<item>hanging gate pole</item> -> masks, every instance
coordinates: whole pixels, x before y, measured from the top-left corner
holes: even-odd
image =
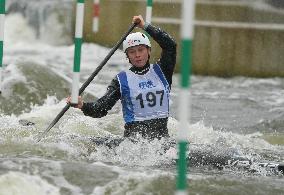
[[[188,194],[187,191],[187,155],[186,157],[188,143],[187,139],[188,135],[188,121],[191,115],[191,100],[189,88],[190,86],[190,79],[192,63],[192,50],[193,28],[194,9],[195,1],[193,0],[183,0],[182,9],[181,40],[182,38],[181,45],[181,83],[179,107],[179,121],[180,121],[178,134],[177,138],[178,146],[178,155],[177,172],[176,195],[184,195]]]
[[[5,0],[0,0],[0,95],[2,92],[2,80],[3,64],[3,53],[4,37],[4,28],[5,12]]]
[[[75,104],[74,105],[78,104],[79,85],[80,81],[80,70],[81,56],[82,36],[83,32],[84,12],[84,0],[77,0],[76,9],[76,20],[75,35],[74,42],[75,46],[74,55],[73,76],[72,88],[71,97],[71,104]]]
[[[147,0],[146,15],[146,22],[151,23],[152,15],[152,10],[153,0]]]

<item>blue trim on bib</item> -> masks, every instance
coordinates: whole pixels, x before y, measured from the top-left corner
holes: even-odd
[[[131,101],[130,92],[129,88],[128,83],[126,72],[122,71],[124,72],[120,72],[118,75],[119,80],[121,89],[121,98],[123,114],[125,122],[130,122],[134,121],[133,109],[133,105]]]
[[[166,90],[168,90],[168,93],[170,93],[170,90],[169,85],[159,65],[157,64],[153,64],[153,68],[156,73],[159,77],[163,84]]]

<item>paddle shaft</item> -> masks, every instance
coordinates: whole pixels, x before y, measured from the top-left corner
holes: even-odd
[[[87,80],[81,87],[79,90],[79,95],[83,94],[82,93],[85,89],[90,83],[94,78],[100,71],[106,63],[114,53],[120,46],[122,43],[133,29],[134,29],[137,24],[132,24],[128,30],[119,41],[112,49],[109,53],[101,63],[91,75]]]
[[[100,64],[90,76],[81,87],[79,90],[79,95],[81,95],[86,88],[91,82],[94,78],[101,70],[114,53],[120,46],[122,43],[133,29],[134,29],[137,24],[133,23],[129,28],[128,30],[117,43],[111,50],[108,54]],[[41,135],[38,139],[37,142],[39,142],[46,133],[56,124],[65,113],[70,107],[70,104],[67,104],[56,117],[50,124],[47,128]]]

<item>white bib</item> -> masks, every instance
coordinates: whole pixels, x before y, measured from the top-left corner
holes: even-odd
[[[164,75],[161,70],[159,65],[156,64],[152,65],[151,63],[149,71],[145,75],[140,75],[136,74],[129,70],[124,72],[119,73],[117,76],[120,84],[121,98],[123,110],[123,114],[125,122],[129,122],[138,121],[148,120],[158,118],[165,118],[169,116],[169,95],[170,91],[169,89],[169,85]]]

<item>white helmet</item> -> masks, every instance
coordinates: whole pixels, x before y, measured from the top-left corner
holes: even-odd
[[[132,33],[127,36],[123,43],[123,50],[125,53],[127,49],[134,46],[141,45],[147,45],[145,46],[151,47],[150,41],[149,41],[148,37],[144,34],[140,32],[134,32],[136,33]]]

